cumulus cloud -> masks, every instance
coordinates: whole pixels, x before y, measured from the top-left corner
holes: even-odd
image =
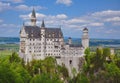
[[[78,18],[74,18],[67,21],[68,25],[69,24],[73,23],[71,24],[78,23],[87,23],[89,21],[84,19]]]
[[[37,19],[37,24],[39,25],[41,24],[41,20],[44,19],[45,19],[45,22],[46,26],[55,27],[59,27],[60,25],[64,28],[74,28],[74,30],[81,30],[85,27],[87,27],[91,30],[93,30],[94,28],[95,31],[108,33],[111,31],[105,32],[108,27],[111,28],[118,26],[120,26],[120,18],[119,13],[120,11],[106,10],[107,11],[95,12],[88,15],[86,14],[87,15],[77,17],[71,18],[65,14],[49,15],[44,14],[40,13],[36,13]],[[30,24],[30,19],[29,21],[31,14],[32,13],[25,15],[20,15],[20,19],[21,18],[26,21],[26,24]],[[105,15],[102,16],[103,12]],[[110,12],[112,13],[107,13]]]
[[[37,18],[43,18],[41,19],[46,18],[46,15],[41,13],[36,13]],[[30,13],[29,16],[31,15]]]
[[[63,22],[64,24],[68,17],[66,14],[49,15],[47,15],[40,13],[36,13],[37,20],[37,24],[40,25],[41,24],[41,20],[45,19],[43,20],[45,20],[45,24],[49,26],[53,26],[51,27],[55,26],[58,26],[63,25]],[[23,20],[25,21],[25,24],[30,24],[30,20],[31,14],[31,13],[24,15],[22,15],[18,16]]]
[[[119,21],[120,23],[120,17],[111,17],[113,18],[108,18],[104,20],[107,22],[118,22]]]
[[[0,11],[6,10],[11,8],[11,7],[10,3],[6,3],[0,2]]]
[[[56,17],[56,18],[61,19],[66,19],[68,17],[64,14],[58,14]]]
[[[96,27],[99,26],[103,26],[105,24],[103,23],[94,22],[92,23],[91,23],[87,26],[92,26]]]
[[[80,29],[81,31],[84,27],[88,27],[90,31],[91,30],[94,30],[91,32],[94,32],[102,34],[107,34],[109,37],[109,34],[114,33],[115,33],[119,34],[120,20],[120,15],[119,13],[120,11],[106,10],[107,11],[96,12],[89,14],[85,14],[87,15],[77,17],[69,18],[69,16],[63,13],[62,14],[50,15],[45,14],[37,12],[36,14],[37,20],[37,25],[40,26],[41,24],[41,20],[43,20],[44,18],[46,26],[53,27],[58,27],[63,26],[61,27],[65,29],[62,30],[74,30],[79,32]],[[30,25],[31,23],[30,21],[31,13],[27,14],[18,16],[23,20],[24,20],[24,21],[26,25]],[[17,25],[7,24],[3,24],[1,25],[0,26],[1,27],[9,27],[7,26],[13,27],[17,27]],[[104,13],[106,15],[101,15]],[[112,13],[107,13],[110,12]],[[12,27],[11,29],[13,29]],[[2,23],[2,20],[1,21]],[[116,28],[118,29],[115,29]]]
[[[107,11],[96,12],[92,14],[92,16],[101,17],[109,17],[116,16],[120,16],[120,11],[109,10],[105,10]]]
[[[12,24],[4,24],[4,23],[0,25],[0,28],[17,28],[21,26],[20,25]],[[9,26],[10,27],[8,27],[8,26]]]
[[[60,20],[68,18],[67,17],[67,15],[63,14],[59,14],[54,16],[52,15],[47,15],[40,13],[36,13],[36,16],[38,20],[46,19],[47,20]],[[26,20],[30,19],[31,15],[31,12],[30,14],[24,15],[23,15],[18,16],[24,20]]]
[[[69,6],[72,4],[72,0],[57,0],[56,3],[59,4],[63,4]]]
[[[12,6],[11,3],[0,2],[0,11],[9,10],[23,11],[30,11],[34,8],[36,10],[46,9],[46,7],[38,6],[28,6],[23,4],[15,6]],[[16,0],[16,1],[17,1],[18,0]]]
[[[19,17],[23,19],[24,20],[29,20],[31,18],[31,14],[33,13],[30,13],[26,15],[20,15]],[[45,17],[47,16],[41,13],[36,13],[36,16],[38,20],[41,19],[47,18]]]
[[[45,7],[39,6],[33,6],[35,7],[31,6],[23,5],[19,5],[15,7],[15,10],[26,11],[31,11],[34,7],[36,11],[37,10],[45,9]]]

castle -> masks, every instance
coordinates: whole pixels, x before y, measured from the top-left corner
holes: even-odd
[[[36,23],[37,19],[36,18],[36,14],[34,8],[31,15],[31,24],[32,25],[28,26],[23,25],[20,31],[20,45],[19,54],[21,58],[23,58],[26,63],[29,62],[34,59],[43,59],[48,56],[52,56],[52,57],[56,58],[57,64],[61,65],[64,64],[68,69],[70,75],[71,73],[72,68],[75,68],[77,72],[79,69],[79,65],[81,60],[80,60],[84,55],[84,51],[88,46],[89,48],[89,42],[88,29],[86,28],[83,29],[82,41],[82,45],[76,45],[72,44],[72,40],[69,36],[68,43],[65,43],[64,40],[63,34],[61,28],[49,28],[45,26],[44,19],[42,22],[41,26],[37,26]]]

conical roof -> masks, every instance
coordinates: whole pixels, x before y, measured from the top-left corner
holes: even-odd
[[[41,27],[45,27],[44,20],[42,20],[42,22]]]
[[[87,31],[89,30],[85,27],[83,30],[83,31],[87,30]]]
[[[31,16],[36,18],[36,14],[34,9],[33,7],[32,15]]]

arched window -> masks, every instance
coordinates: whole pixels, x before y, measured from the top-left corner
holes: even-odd
[[[71,61],[70,59],[69,64],[72,64],[72,60]]]

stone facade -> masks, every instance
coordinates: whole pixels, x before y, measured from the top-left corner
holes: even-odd
[[[83,45],[78,46],[72,44],[72,38],[70,38],[68,39],[68,43],[65,43],[64,40],[63,34],[61,28],[49,28],[45,27],[44,20],[43,20],[41,25],[40,27],[36,25],[36,19],[35,10],[33,10],[31,17],[31,26],[27,26],[23,25],[22,29],[20,31],[20,47],[19,52],[20,57],[24,59],[26,63],[32,60],[33,59],[43,59],[48,56],[52,56],[52,57],[56,58],[58,64],[60,65],[64,64],[68,69],[69,70],[69,74],[72,75],[72,69],[75,68],[77,72],[78,72],[81,61],[85,60],[84,59],[83,57],[84,55],[84,51],[88,46],[89,48],[89,40],[88,33],[88,29],[86,28],[83,29],[82,44]]]

